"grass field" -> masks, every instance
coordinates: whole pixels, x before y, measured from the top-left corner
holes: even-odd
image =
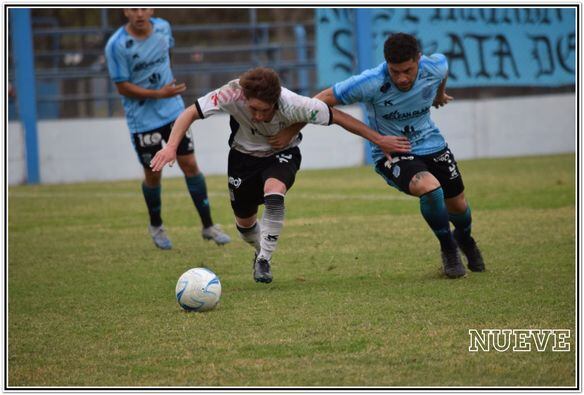
[[[155,249],[146,231],[147,216],[138,181],[50,186],[21,186],[8,188],[8,386],[150,386],[574,386],[576,378],[575,349],[576,240],[575,159],[573,155],[465,161],[460,163],[473,212],[475,236],[482,248],[488,271],[452,281],[441,276],[438,244],[420,216],[418,202],[388,187],[369,167],[300,172],[287,200],[287,221],[273,263],[274,283],[257,285],[252,278],[252,249],[237,238],[224,177],[207,177],[214,217],[235,240],[222,248],[201,240],[199,222],[182,179],[163,180],[163,217],[175,248],[169,252]],[[469,330],[490,328],[533,329],[560,328],[572,330],[571,352],[469,352]],[[219,275],[224,290],[220,306],[209,313],[184,313],[173,298],[178,275],[195,266],[207,266]]]

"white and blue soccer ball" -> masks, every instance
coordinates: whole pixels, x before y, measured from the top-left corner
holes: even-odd
[[[219,278],[211,270],[204,268],[192,268],[181,275],[177,283],[175,291],[177,301],[182,308],[187,311],[207,311],[216,307],[220,299],[221,293],[221,284]]]

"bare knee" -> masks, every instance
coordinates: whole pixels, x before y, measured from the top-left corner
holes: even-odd
[[[415,174],[410,181],[409,186],[409,190],[412,195],[416,196],[420,196],[432,191],[440,187],[441,186],[439,182],[430,172],[426,171],[422,171]]]
[[[147,187],[154,188],[159,186],[161,180],[162,174],[161,170],[160,172],[155,172],[153,171],[149,168],[144,167],[144,182]]]
[[[187,154],[178,156],[177,157],[177,161],[181,169],[185,176],[190,177],[198,175],[200,171],[194,154]]]
[[[236,224],[240,227],[245,228],[249,228],[253,226],[256,223],[257,219],[257,215],[254,214],[253,216],[245,218],[235,217],[236,221]]]
[[[264,195],[273,194],[278,194],[285,195],[287,191],[286,185],[281,181],[277,179],[273,178],[268,178],[270,179],[267,179],[264,185]]]
[[[464,213],[466,210],[468,206],[464,195],[464,192],[461,192],[460,194],[454,197],[445,199],[445,201],[447,208],[448,212],[453,213]]]

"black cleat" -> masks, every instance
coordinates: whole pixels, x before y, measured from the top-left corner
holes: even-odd
[[[446,251],[442,250],[441,254],[443,265],[443,271],[446,276],[450,278],[457,278],[465,276],[466,272],[461,260],[458,250],[450,251]]]
[[[271,283],[273,278],[270,268],[270,263],[267,259],[259,257],[258,258],[257,253],[254,260],[254,269],[253,273],[255,282]]]
[[[459,233],[455,229],[454,233],[454,237],[459,247],[466,257],[467,261],[467,265],[470,270],[474,272],[481,272],[485,271],[485,266],[483,258],[481,253],[474,239],[471,236],[465,243],[461,242],[461,238]]]

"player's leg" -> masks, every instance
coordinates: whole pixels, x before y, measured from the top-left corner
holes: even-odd
[[[228,185],[232,209],[235,217],[236,225],[237,229],[242,240],[254,248],[253,268],[255,264],[257,256],[261,248],[260,243],[261,225],[257,220],[257,213],[259,204],[263,203],[263,181],[261,177],[262,164],[266,162],[266,158],[259,158],[244,154],[232,149],[229,153],[228,162]]]
[[[161,216],[161,182],[162,172],[154,172],[149,168],[150,161],[154,155],[161,148],[161,135],[160,130],[156,129],[148,132],[132,134],[132,142],[144,171],[144,180],[142,183],[142,191],[146,204],[149,216],[150,222],[148,229],[154,243],[158,248],[165,249],[171,249],[172,245],[163,226],[163,222]]]
[[[194,145],[190,129],[179,144],[177,151],[177,161],[185,177],[186,185],[194,205],[202,222],[202,237],[206,240],[212,240],[218,245],[223,245],[230,242],[230,237],[217,226],[213,223],[205,178],[198,166],[194,153]],[[172,126],[170,124],[165,132],[169,137]],[[169,138],[165,135],[165,139]]]
[[[258,214],[254,214],[248,217],[241,217],[236,214],[235,216],[236,224],[237,229],[243,241],[244,241],[255,249],[256,255],[259,253],[261,248],[260,239],[261,232],[260,225],[257,221],[257,215]],[[255,211],[257,212],[257,205]]]
[[[442,188],[440,183],[436,177],[428,171],[427,166],[421,158],[413,155],[394,156],[391,163],[384,161],[379,161],[376,165],[376,171],[391,185],[408,194],[419,198],[421,214],[437,238],[440,244],[444,273],[449,277],[454,278],[464,276],[465,272],[464,267],[461,262],[453,236],[450,230],[449,219]]]
[[[284,223],[285,211],[285,198],[287,191],[291,188],[294,183],[296,174],[300,167],[301,161],[301,157],[300,150],[296,147],[272,156],[262,173],[262,177],[264,181],[263,190],[264,211],[261,222],[261,226],[260,251],[257,257],[254,268],[254,279],[258,282],[272,282],[272,275],[270,265],[272,256],[276,249]]]
[[[472,216],[470,207],[464,196],[464,192],[454,197],[446,199],[446,203],[449,213],[450,222],[452,222],[455,227],[453,234],[456,241],[461,250],[467,258],[468,268],[474,272],[483,272],[485,269],[484,261],[480,250],[471,234],[472,228]]]
[[[479,249],[471,235],[472,223],[471,209],[464,195],[464,185],[461,173],[454,156],[448,147],[428,158],[427,164],[430,170],[440,182],[444,191],[446,205],[449,215],[449,219],[453,224],[455,228],[453,235],[459,247],[466,257],[469,270],[477,272],[484,271],[484,262]]]

